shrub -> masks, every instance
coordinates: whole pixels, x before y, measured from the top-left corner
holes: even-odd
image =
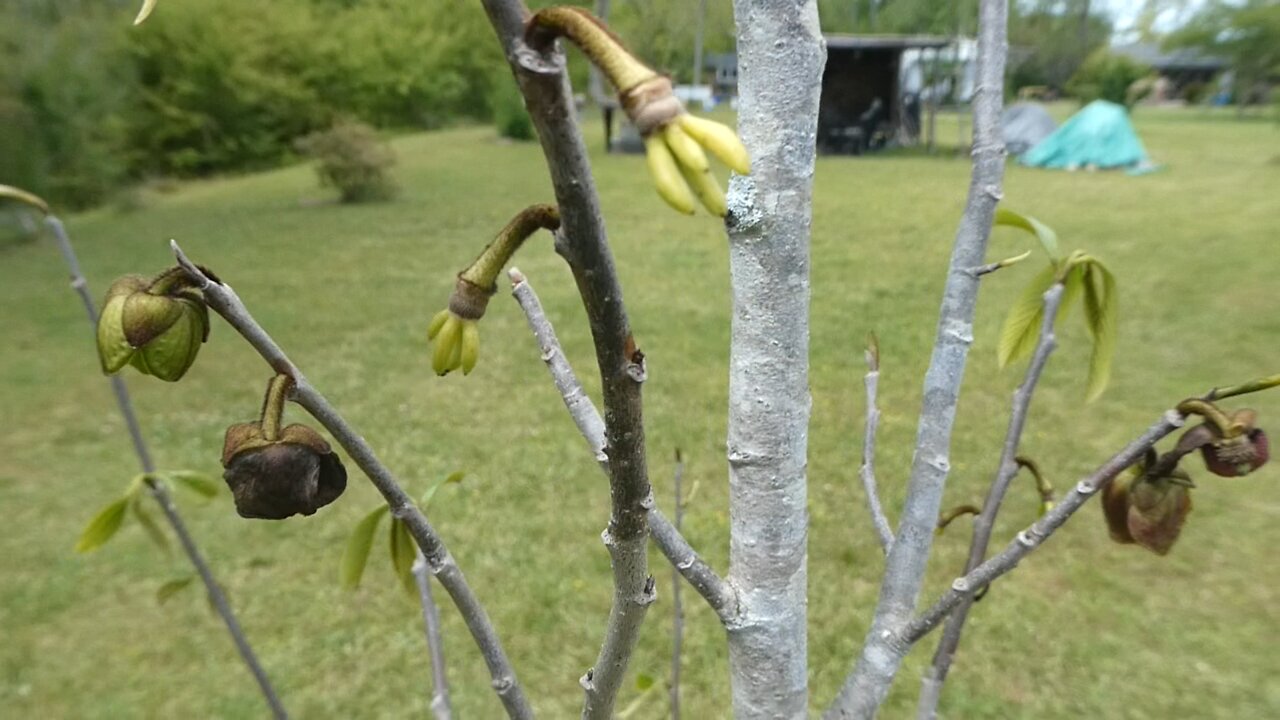
[[[1104,48],[1091,54],[1065,85],[1067,92],[1076,97],[1084,104],[1097,99],[1101,99],[1130,107],[1140,98],[1140,94],[1130,92],[1130,88],[1138,81],[1148,76],[1151,71],[1149,67],[1124,56],[1111,54]]]
[[[495,126],[501,137],[522,141],[532,140],[534,136],[534,128],[519,91],[511,79],[500,80],[494,86],[491,103]]]
[[[1212,86],[1208,83],[1196,81],[1187,84],[1182,91],[1182,97],[1189,105],[1198,105],[1203,103],[1212,91]]]
[[[321,184],[338,188],[343,202],[354,203],[389,199],[395,195],[397,186],[389,171],[395,160],[391,149],[380,142],[374,129],[366,124],[341,119],[329,129],[313,133],[297,140],[296,145],[299,151],[316,159],[316,168]]]

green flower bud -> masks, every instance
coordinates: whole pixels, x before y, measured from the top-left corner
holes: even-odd
[[[207,340],[210,325],[207,308],[201,295],[188,287],[185,272],[176,267],[151,281],[136,275],[127,275],[114,282],[107,293],[97,328],[97,341],[102,368],[107,375],[117,372],[127,364],[146,374],[168,381],[179,380],[193,364],[201,344]]]
[[[465,376],[473,370],[478,359],[479,347],[478,321],[483,317],[490,299],[497,289],[496,277],[524,242],[539,229],[554,231],[560,227],[558,208],[550,205],[533,205],[517,214],[469,267],[459,273],[447,307],[434,316],[428,327],[428,340],[436,344],[431,357],[433,370],[441,376],[460,368]]]

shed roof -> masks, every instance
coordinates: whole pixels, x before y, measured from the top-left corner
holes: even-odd
[[[1225,59],[1204,55],[1195,49],[1185,48],[1165,52],[1155,43],[1135,43],[1112,48],[1112,52],[1125,56],[1159,70],[1186,69],[1209,70],[1223,70],[1229,65]]]
[[[952,38],[943,36],[927,35],[888,35],[884,34],[870,35],[826,34],[825,37],[828,49],[843,50],[901,50],[923,48],[940,48],[952,44]]]

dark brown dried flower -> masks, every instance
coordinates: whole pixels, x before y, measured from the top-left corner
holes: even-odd
[[[346,487],[346,471],[339,458],[319,434],[305,425],[295,424],[283,428],[274,440],[266,440],[260,422],[234,424],[227,430],[222,460],[225,471],[223,477],[232,491],[237,511],[244,518],[283,519],[296,514],[311,515],[340,496]]]

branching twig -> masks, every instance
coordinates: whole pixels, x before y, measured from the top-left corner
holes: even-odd
[[[907,620],[913,612],[923,580],[947,476],[951,435],[968,352],[980,280],[968,270],[982,264],[1001,190],[1005,161],[1000,122],[1004,87],[1004,72],[1007,43],[1007,0],[981,0],[976,89],[973,102],[974,122],[973,169],[966,207],[955,239],[932,357],[925,379],[924,398],[905,504],[893,548],[888,558],[877,607],[858,662],[827,714],[833,718],[871,718],[880,706],[900,666],[903,654],[888,643],[895,629]]]
[[[425,639],[428,647],[432,671],[432,695],[430,706],[436,720],[452,720],[452,711],[443,648],[443,640],[438,606],[435,601],[430,584],[431,580],[425,558],[418,548],[412,571],[419,594],[419,598],[424,624]]]
[[[1044,293],[1043,303],[1044,313],[1037,344],[1023,380],[1014,394],[1010,419],[996,473],[981,511],[976,518],[965,573],[970,572],[985,559],[997,516],[1010,484],[1018,472],[1017,454],[1035,390],[1050,355],[1056,347],[1054,326],[1063,297],[1064,287],[1060,281]],[[923,680],[918,709],[918,720],[933,720],[942,688],[956,651],[972,600],[967,598],[951,615],[933,658],[931,666]]]
[[[601,468],[608,474],[608,457],[605,453],[604,422],[577,378],[562,349],[537,295],[525,276],[515,267],[508,274],[513,284],[512,293],[524,312],[530,328],[538,342],[542,357],[571,416]],[[649,510],[649,528],[651,536],[663,554],[717,613],[724,622],[729,622],[735,616],[737,604],[735,591],[705,563],[656,506]]]
[[[170,242],[178,262],[201,290],[208,305],[240,333],[274,370],[294,378],[292,399],[307,411],[331,433],[384,497],[393,516],[403,521],[421,550],[428,567],[452,598],[482,654],[491,675],[493,687],[510,717],[532,718],[532,710],[489,618],[443,541],[389,470],[382,464],[366,441],[310,383],[252,316],[232,288],[209,277],[190,261],[174,241]]]
[[[863,449],[863,457],[860,474],[872,521],[884,553],[888,555],[893,543],[893,532],[879,499],[874,468],[876,437],[880,414],[877,404],[877,396],[879,372],[879,347],[874,335],[871,335],[865,355],[868,371],[864,378],[866,397],[866,416]]]
[[[595,665],[580,679],[585,692],[583,718],[604,718],[610,716],[647,609],[655,598],[653,578],[647,572],[647,519],[653,503],[647,472],[640,386],[646,376],[643,356],[633,339],[600,208],[585,144],[577,123],[563,55],[552,44],[534,49],[523,40],[528,11],[520,0],[483,0],[483,4],[518,82],[544,151],[562,221],[555,248],[570,264],[590,323],[601,378],[610,480],[611,515],[603,537],[610,554],[614,583],[614,596],[602,646]]]
[[[979,565],[972,571],[954,581],[950,590],[932,606],[909,622],[900,632],[892,632],[886,641],[898,648],[905,649],[931,631],[959,605],[981,588],[1014,568],[1019,561],[1040,545],[1062,525],[1094,494],[1103,488],[1124,470],[1136,462],[1159,441],[1183,425],[1185,418],[1175,411],[1171,410],[1139,437],[1107,461],[1095,472],[1081,481],[1046,514],[1024,530],[1000,553]]]
[[[184,551],[200,577],[212,605],[223,621],[243,661],[250,670],[275,718],[287,718],[287,712],[250,645],[226,597],[181,517],[166,485],[152,476],[156,469],[143,435],[126,385],[118,373],[109,377],[119,409],[129,433],[143,472],[149,475],[145,485],[177,536]],[[46,214],[45,223],[53,235],[71,276],[71,286],[81,299],[91,327],[97,330],[98,314],[64,225],[56,216]]]
[[[670,720],[680,720],[680,683],[684,616],[682,602],[679,569],[673,566],[672,604],[673,608],[673,622],[672,655],[670,698]],[[683,495],[682,483],[684,470],[683,458],[678,448],[675,454],[676,465],[673,480],[676,503],[675,508],[675,532],[680,533],[683,520],[685,499]]]

